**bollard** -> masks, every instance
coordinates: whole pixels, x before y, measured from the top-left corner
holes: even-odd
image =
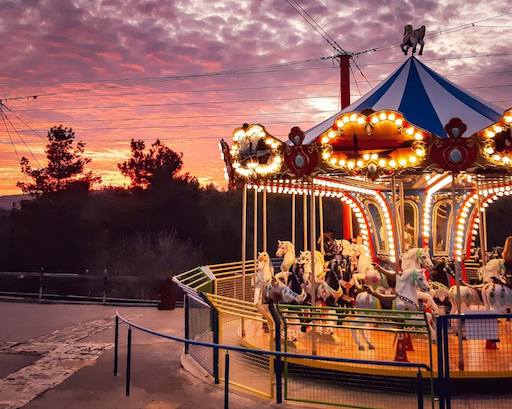
[[[41,267],[39,279],[39,303],[42,303],[43,295],[43,283],[44,271],[44,267]]]
[[[107,296],[107,292],[108,276],[107,278],[108,270],[104,268],[103,284],[102,299],[102,303],[105,304],[106,304]]]
[[[226,350],[225,359],[225,372],[224,376],[225,380],[224,399],[224,409],[229,409],[229,364],[230,360],[229,355],[229,351]]]
[[[281,356],[275,356],[275,371],[276,393],[276,403],[280,404],[283,403],[282,390],[282,360]],[[280,352],[281,350],[281,321],[277,310],[275,304],[271,303],[269,306],[269,310],[272,316],[274,322],[275,328],[275,351]],[[270,356],[269,359],[273,359]]]
[[[418,367],[417,378],[417,393],[418,409],[422,409],[424,408],[423,391],[423,380],[421,372],[421,371]]]
[[[114,376],[118,376],[118,355],[119,335],[119,318],[116,314],[115,321],[115,336],[114,357]]]
[[[131,348],[132,338],[131,327],[129,327],[128,330],[127,351],[127,355],[126,376],[126,390],[125,392],[126,396],[130,396],[131,366]]]

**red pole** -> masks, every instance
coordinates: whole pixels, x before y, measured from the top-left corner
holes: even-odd
[[[339,55],[340,73],[340,102],[342,110],[350,105],[350,70],[349,66],[350,62],[350,55]],[[346,204],[342,203],[342,218],[343,238],[348,239],[353,238],[352,219],[351,208]]]
[[[340,94],[341,110],[350,105],[350,70],[349,66],[350,62],[350,55],[339,55],[340,71]]]

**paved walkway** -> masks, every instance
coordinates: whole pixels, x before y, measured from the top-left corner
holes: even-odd
[[[6,327],[6,331],[0,334],[0,363],[9,361],[13,373],[0,373],[0,409],[23,407],[36,409],[53,408],[81,409],[104,408],[186,409],[191,408],[211,409],[223,407],[223,391],[192,376],[180,367],[181,345],[137,332],[133,333],[132,389],[130,398],[124,395],[124,377],[126,350],[126,327],[121,330],[120,375],[116,377],[112,376],[113,362],[112,344],[114,335],[113,318],[116,308],[99,306],[65,305],[47,305],[8,303],[0,303],[0,320]],[[176,335],[183,334],[183,310],[161,311],[151,308],[140,308],[128,307],[119,309],[123,315],[150,328]],[[245,395],[231,394],[230,401],[232,408],[249,409],[276,407],[268,401]]]

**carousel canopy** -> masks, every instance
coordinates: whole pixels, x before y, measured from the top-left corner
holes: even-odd
[[[464,90],[437,73],[414,57],[410,57],[387,78],[365,95],[338,113],[307,131],[304,143],[312,143],[323,133],[331,127],[335,118],[346,112],[362,112],[369,109],[376,111],[386,109],[400,112],[409,122],[440,137],[448,137],[444,128],[451,118],[460,118],[467,126],[467,130],[464,136],[469,136],[499,121],[503,114],[501,109]]]

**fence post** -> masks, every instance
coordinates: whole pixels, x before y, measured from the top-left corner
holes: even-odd
[[[217,310],[213,307],[211,311],[212,311],[213,342],[217,345],[219,342],[219,319]],[[213,347],[213,372],[214,380],[215,384],[219,384],[219,351],[218,347]]]
[[[444,358],[444,369],[443,392],[445,401],[445,405],[446,409],[451,409],[450,383],[449,353],[448,334],[448,320],[446,317],[443,321],[443,337],[442,335]]]
[[[115,336],[114,357],[114,376],[118,376],[118,355],[119,335],[119,318],[116,314],[115,321]]]
[[[418,409],[422,409],[424,408],[423,391],[423,379],[420,368],[418,368],[417,377],[417,393]]]
[[[282,389],[282,360],[281,356],[275,356],[275,370],[276,392],[276,401],[279,405],[283,402]],[[269,306],[269,310],[271,314],[274,321],[275,331],[274,335],[275,337],[275,352],[281,352],[281,329],[280,325],[281,323],[278,311],[276,309],[275,304],[271,303]],[[270,356],[269,359],[273,359]]]
[[[187,340],[190,338],[190,333],[189,322],[190,316],[189,309],[190,305],[189,301],[188,296],[185,292],[184,297],[184,335]],[[189,346],[188,342],[185,341],[184,349],[184,353],[187,354],[189,353]]]
[[[40,271],[39,282],[39,295],[38,299],[39,303],[42,303],[43,295],[43,284],[44,270],[45,272],[44,267],[41,267]]]
[[[126,390],[125,392],[126,396],[130,396],[130,392],[131,370],[131,349],[132,337],[131,328],[129,325],[128,330],[127,350],[127,354],[126,375]]]
[[[230,361],[229,352],[230,351],[226,350],[225,357],[225,372],[224,376],[225,380],[224,395],[224,409],[229,409],[229,365]]]
[[[439,409],[445,409],[444,383],[444,372],[443,339],[443,329],[444,321],[443,316],[439,316],[437,319],[436,333],[437,343],[437,362],[438,372],[437,393],[439,401]]]
[[[107,273],[108,275],[108,271],[105,267],[104,271],[103,282],[102,301],[103,304],[106,304],[107,294],[107,288],[108,280]]]

